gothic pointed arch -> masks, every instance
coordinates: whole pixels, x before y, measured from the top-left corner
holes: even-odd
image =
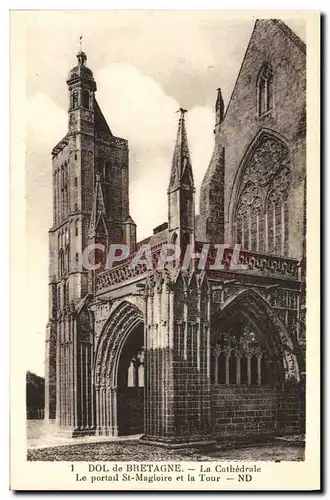
[[[241,244],[242,248],[247,250],[265,252],[277,255],[287,255],[288,249],[288,231],[289,223],[288,219],[287,198],[292,178],[292,169],[290,152],[285,140],[278,134],[267,129],[262,129],[257,135],[248,148],[238,169],[233,185],[229,207],[229,219],[232,238],[235,242]]]
[[[186,300],[187,292],[187,285],[181,269],[179,269],[176,277],[174,281],[174,288],[176,295],[176,300],[174,304],[175,315],[179,320],[183,320],[184,316],[184,305]]]
[[[123,300],[110,314],[103,328],[97,343],[93,376],[96,396],[97,433],[101,435],[116,435],[120,432],[127,431],[119,429],[121,418],[117,417],[119,411],[122,416],[130,411],[121,408],[121,391],[125,387],[135,388],[139,382],[143,386],[141,379],[143,370],[137,370],[143,362],[143,314],[133,303]],[[130,356],[133,348],[134,355]]]
[[[96,352],[94,376],[96,381],[105,380],[116,386],[116,368],[120,353],[125,341],[134,327],[143,322],[143,314],[136,306],[127,301],[122,301],[110,315],[102,330],[98,343]]]
[[[299,382],[300,376],[298,363],[294,345],[290,335],[281,321],[274,312],[266,300],[255,290],[248,289],[240,292],[231,297],[212,315],[211,322],[211,350],[213,358],[213,380],[218,381],[217,374],[221,373],[221,380],[227,380],[220,383],[233,383],[233,374],[230,375],[229,364],[229,359],[234,351],[239,358],[239,371],[237,368],[237,383],[260,384],[266,380],[275,384],[281,383],[293,379]],[[218,355],[224,355],[225,366],[220,369]]]
[[[103,213],[100,213],[98,219],[96,226],[96,230],[97,234],[104,235],[108,235],[108,231],[105,219],[105,217]]]
[[[194,290],[197,289],[197,278],[195,269],[194,268],[188,277],[188,286],[190,290]]]
[[[190,304],[188,316],[188,321],[197,321],[199,303],[198,305],[199,299],[199,293],[197,280],[195,271],[193,271],[189,279],[188,285]]]
[[[257,101],[258,115],[261,116],[270,112],[273,108],[273,98],[274,94],[273,85],[274,78],[272,65],[268,62],[265,61],[262,65],[259,71],[257,79]]]

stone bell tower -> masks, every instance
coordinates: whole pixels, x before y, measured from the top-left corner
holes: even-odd
[[[92,387],[93,335],[90,318],[84,305],[89,293],[93,291],[93,279],[81,261],[84,251],[92,243],[104,243],[107,251],[109,243],[127,243],[133,252],[136,244],[136,226],[129,214],[129,160],[127,140],[114,136],[102,112],[95,95],[97,88],[93,73],[87,66],[87,56],[81,49],[77,55],[77,64],[70,70],[67,80],[69,98],[68,109],[68,131],[52,150],[53,184],[53,224],[49,231],[49,318],[46,337],[45,415],[47,419],[56,419],[57,423],[74,434],[89,434],[94,432]]]

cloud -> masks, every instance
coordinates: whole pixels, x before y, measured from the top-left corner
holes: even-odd
[[[96,74],[96,79],[98,86],[96,97],[103,111],[114,134],[127,138],[132,149],[145,150],[154,150],[169,142],[173,136],[173,130],[175,130],[175,111],[179,108],[179,104],[170,96],[166,96],[160,86],[150,77],[143,74],[131,65],[123,63],[111,64]]]
[[[212,108],[199,106],[192,109],[188,116],[187,127],[187,131],[192,162],[196,192],[196,208],[199,213],[199,196],[201,184],[211,158],[214,145],[214,134],[213,134],[215,118]]]
[[[27,124],[26,128],[27,132],[27,139],[29,152],[42,148],[47,150],[50,158],[51,149],[62,137],[66,132],[68,118],[66,112],[57,105],[53,100],[43,93],[36,93],[27,99]]]
[[[52,172],[51,151],[55,144],[65,135],[67,126],[67,115],[59,106],[46,95],[41,93],[36,93],[27,100],[26,113],[26,233],[26,288],[28,292],[26,296],[25,338],[26,344],[25,349],[28,354],[25,359],[26,368],[43,375],[44,369],[44,337],[48,314],[48,230],[52,223]]]
[[[168,96],[157,82],[150,77],[144,75],[137,69],[130,64],[109,64],[95,75],[98,85],[97,99],[100,105],[113,133],[128,139],[130,150],[131,214],[138,226],[138,233],[140,239],[150,235],[153,227],[167,220],[167,190],[176,135],[178,116],[176,112],[180,106],[172,97]],[[196,185],[199,185],[207,167],[211,155],[213,144],[213,113],[210,108],[202,107],[194,107],[187,115],[187,131]]]
[[[28,243],[28,258],[33,259],[35,254],[42,252],[43,257],[40,262],[44,261],[48,251],[47,232],[52,223],[52,167],[51,150],[66,133],[68,119],[66,113],[57,104],[44,94],[38,93],[27,99],[26,134],[26,198]],[[38,245],[30,245],[31,241],[40,241]]]

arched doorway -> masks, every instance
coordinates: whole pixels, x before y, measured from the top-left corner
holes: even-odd
[[[96,358],[94,374],[94,380],[96,399],[95,411],[96,423],[96,431],[98,435],[107,435],[112,436],[143,433],[144,409],[144,362],[143,349],[144,329],[143,314],[136,306],[124,300],[111,313],[100,336],[96,349]]]
[[[211,414],[213,433],[220,438],[241,435],[252,435],[299,432],[301,427],[300,419],[302,399],[299,389],[299,370],[293,344],[289,334],[266,300],[255,290],[249,289],[236,294],[229,299],[212,315],[211,322]]]
[[[124,345],[120,356],[117,376],[118,392],[118,435],[138,434],[143,433],[144,423],[144,352],[143,344],[144,336],[144,330],[143,323],[140,323],[130,334]]]
[[[239,293],[229,299],[213,314],[211,328],[211,381],[216,384],[237,385],[273,385],[280,384],[287,380],[292,379],[299,381],[300,376],[297,359],[294,350],[294,346],[289,334],[266,300],[256,291],[250,289]]]

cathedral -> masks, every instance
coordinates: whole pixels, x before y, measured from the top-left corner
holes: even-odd
[[[215,103],[214,150],[201,186],[198,216],[195,211],[195,186],[185,122],[185,110],[181,109],[172,163],[168,172],[168,220],[159,222],[150,237],[140,242],[136,240],[136,227],[129,206],[129,150],[127,140],[114,135],[96,100],[97,85],[83,50],[77,54],[77,64],[68,75],[68,132],[52,150],[53,196],[53,221],[49,233],[49,317],[46,336],[46,374],[45,419],[55,420],[60,429],[72,436],[91,435],[102,436],[141,435],[141,441],[168,446],[184,446],[229,441],[239,437],[272,436],[305,432],[305,294],[306,172],[306,48],[304,43],[282,20],[256,20],[229,103],[224,103],[220,88]],[[190,245],[199,250],[204,245],[226,244],[220,270],[211,265],[199,266],[197,257],[187,269],[180,259],[164,267],[131,266],[132,260],[142,245],[149,245],[153,262],[158,261],[163,244],[174,243],[183,249]],[[92,270],[83,267],[82,254],[89,245],[102,245],[106,248],[119,243],[127,245],[130,255],[109,270],[102,261]],[[239,245],[239,266],[231,266],[234,245]]]

